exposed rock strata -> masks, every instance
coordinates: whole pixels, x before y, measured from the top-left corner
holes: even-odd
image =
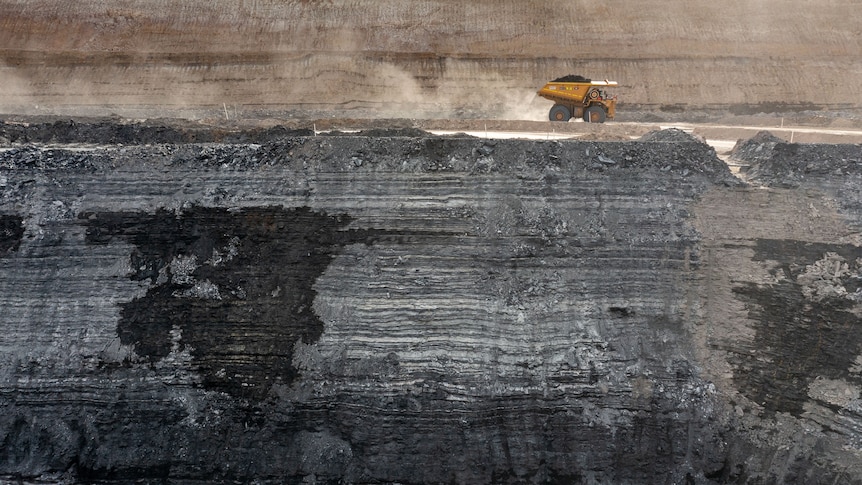
[[[829,454],[835,483],[859,483],[859,437],[856,432],[860,418],[860,361],[862,353],[860,291],[862,272],[862,202],[858,188],[862,182],[861,145],[791,145],[766,132],[735,147],[733,157],[750,165],[747,178],[761,187],[724,194],[715,191],[705,195],[696,207],[705,267],[710,267],[703,284],[704,319],[696,334],[706,350],[703,355],[719,389],[730,390],[728,398],[739,418],[737,430],[750,439],[748,446],[742,440],[729,447],[729,454],[746,463],[746,469],[760,469],[776,483],[830,482],[822,477],[811,478],[812,464],[805,458],[812,455],[817,462]],[[752,450],[767,444],[782,443],[767,460]]]
[[[858,24],[859,3],[848,0],[812,2],[806,0],[714,1],[616,0],[549,4],[539,1],[376,0],[372,1],[326,0],[187,1],[180,4],[154,0],[133,0],[109,5],[104,2],[55,0],[0,1],[0,109],[10,112],[148,113],[184,109],[187,115],[247,116],[249,112],[341,114],[347,112],[404,117],[490,117],[508,119],[544,119],[549,108],[534,92],[546,81],[574,72],[596,79],[612,78],[622,82],[618,92],[623,103],[680,114],[703,107],[742,112],[860,108],[862,76],[858,61],[862,45]]]
[[[634,142],[554,142],[430,137],[300,136],[254,144],[185,144],[64,150],[23,147],[0,152],[0,248],[0,377],[0,475],[76,481],[151,479],[377,483],[862,483],[859,392],[860,254],[858,203],[835,189],[834,171],[827,170],[804,191],[750,188],[735,179],[709,146],[671,131]]]

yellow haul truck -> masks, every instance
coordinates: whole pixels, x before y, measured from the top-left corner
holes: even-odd
[[[549,116],[550,121],[568,121],[573,117],[582,117],[585,122],[602,123],[607,119],[614,119],[615,113],[616,96],[612,96],[605,92],[604,88],[618,86],[616,81],[595,81],[578,76],[566,76],[550,82],[537,92],[538,95],[554,102],[554,106],[550,109]]]

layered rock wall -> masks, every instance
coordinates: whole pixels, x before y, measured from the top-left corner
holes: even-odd
[[[0,350],[0,475],[32,479],[77,481],[133,479],[427,483],[860,483],[859,276],[861,272],[858,200],[830,184],[859,179],[858,160],[808,182],[805,190],[750,188],[738,180],[704,143],[659,134],[638,142],[517,141],[432,137],[300,136],[254,144],[190,144],[62,149],[20,147],[0,152]]]

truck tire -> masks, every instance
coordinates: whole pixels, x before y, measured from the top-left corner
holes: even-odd
[[[571,119],[571,114],[570,110],[566,107],[562,105],[554,105],[551,109],[549,113],[549,117],[550,121],[559,121],[566,122]]]
[[[587,108],[584,112],[583,118],[585,122],[592,123],[601,123],[605,122],[607,115],[605,111],[601,106],[594,105]]]

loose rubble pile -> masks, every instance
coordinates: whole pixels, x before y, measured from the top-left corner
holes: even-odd
[[[748,179],[764,185],[776,187],[798,187],[805,184],[805,178],[817,178],[825,176],[848,177],[857,176],[862,168],[862,145],[848,144],[797,144],[789,143],[765,131],[748,140],[738,143],[731,153],[731,159],[737,161],[749,164],[750,168],[747,173]]]
[[[237,132],[54,123],[46,125],[1,125],[7,145],[0,150],[0,468],[0,479],[70,483],[154,481],[292,483],[862,483],[862,407],[860,403],[862,239],[858,146],[803,146],[780,143],[762,134],[738,146],[733,155],[751,164],[749,183],[738,180],[708,145],[681,130],[654,131],[635,141],[532,141],[433,136],[410,127],[321,135],[284,128]]]
[[[187,123],[183,126],[180,121],[174,120],[161,123],[157,121],[131,123],[112,120],[79,122],[74,120],[57,120],[31,123],[19,123],[0,121],[0,142],[7,144],[66,144],[70,143],[83,144],[119,145],[207,143],[260,143],[292,136],[305,136],[313,134],[312,128],[295,128],[291,129],[280,126],[269,128],[235,129],[215,129],[203,126],[191,126]]]
[[[751,163],[758,161],[767,160],[771,157],[774,147],[779,144],[786,142],[767,131],[761,131],[751,138],[746,140],[739,140],[731,151],[730,159],[736,161]]]
[[[706,143],[703,139],[680,129],[674,128],[670,128],[668,129],[651,131],[640,137],[639,140],[643,141],[658,142],[681,143]]]

